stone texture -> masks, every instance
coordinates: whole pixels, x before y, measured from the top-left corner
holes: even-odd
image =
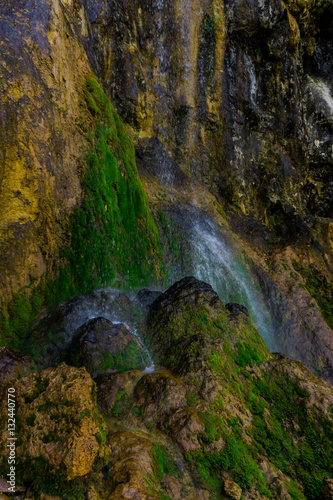
[[[20,443],[17,447],[17,457],[21,462],[29,463],[22,479],[31,481],[34,473],[31,467],[31,461],[42,458],[47,462],[54,474],[63,466],[68,479],[84,476],[90,472],[96,459],[104,457],[106,449],[102,436],[105,431],[105,424],[95,405],[93,394],[94,390],[94,383],[84,368],[78,369],[62,364],[55,368],[51,368],[38,373],[34,373],[15,381],[16,405],[16,420],[21,423],[20,436]],[[1,431],[1,448],[4,452],[7,441],[7,429]],[[6,411],[6,402],[3,398],[1,413],[4,418]]]
[[[29,339],[29,351],[32,353],[37,365],[41,368],[49,367],[64,360],[67,350],[80,326],[86,323],[92,318],[104,317],[107,321],[114,321],[118,322],[120,318],[131,324],[133,311],[136,306],[126,295],[116,291],[97,290],[84,296],[75,297],[68,301],[63,303],[57,307],[48,315],[41,320],[33,331]]]
[[[225,480],[224,483],[224,489],[229,498],[233,500],[240,500],[242,493],[242,489],[234,482],[229,480]]]
[[[19,351],[7,348],[0,348],[0,385],[4,385],[11,381],[14,381],[19,375],[22,376],[28,375],[33,367],[33,363],[30,357],[24,354]]]
[[[142,347],[137,339],[128,329],[124,324],[114,324],[110,321],[102,317],[98,317],[90,320],[79,328],[75,334],[73,340],[68,349],[66,358],[67,362],[79,367],[84,366],[93,377],[106,372],[130,370],[144,368],[144,361],[140,352]]]

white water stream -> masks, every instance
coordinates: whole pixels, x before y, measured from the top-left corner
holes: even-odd
[[[209,283],[218,294],[224,304],[231,302],[238,303],[245,306],[249,312],[251,319],[269,348],[274,349],[275,344],[271,317],[266,305],[260,288],[256,283],[246,265],[246,257],[241,257],[237,255],[231,245],[226,241],[216,225],[212,220],[207,218],[193,223],[191,244],[193,247],[193,273],[196,278]]]

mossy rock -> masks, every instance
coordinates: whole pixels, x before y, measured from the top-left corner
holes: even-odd
[[[16,445],[17,463],[17,474],[23,483],[30,486],[36,494],[41,492],[58,496],[73,493],[73,490],[83,488],[85,476],[92,471],[97,461],[103,461],[106,456],[106,426],[96,406],[96,386],[84,368],[80,369],[68,366],[64,363],[56,367],[33,373],[12,383],[16,393],[16,423],[17,441]],[[0,445],[4,458],[6,455],[7,436],[3,431],[0,435]],[[8,412],[4,398],[0,409],[2,417]],[[0,473],[6,474],[8,467],[4,466]],[[75,481],[82,478],[80,485]]]
[[[79,328],[75,334],[72,342],[68,349],[66,359],[68,363],[80,367],[84,366],[93,377],[103,373],[113,371],[139,370],[144,368],[144,360],[141,351],[142,347],[137,339],[128,329],[124,324],[114,324],[110,321],[102,317],[98,317],[90,320]]]
[[[246,314],[233,314],[223,305],[217,294],[210,285],[191,277],[187,277],[177,282],[155,300],[151,306],[147,318],[146,337],[157,358],[167,367],[182,366],[186,369],[187,364],[184,359],[199,360],[211,354],[213,342],[219,343],[219,339],[228,345],[231,350],[239,351],[241,343],[247,346],[247,350],[251,350],[256,362],[263,361],[269,357],[269,350]]]

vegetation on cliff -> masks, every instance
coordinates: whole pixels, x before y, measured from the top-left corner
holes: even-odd
[[[69,246],[65,247],[60,262],[64,262],[56,280],[48,280],[34,289],[25,289],[14,295],[7,308],[2,310],[0,320],[0,339],[4,345],[17,344],[19,338],[24,338],[29,331],[38,312],[43,308],[50,308],[74,295],[88,292],[100,286],[119,286],[123,289],[136,288],[158,279],[160,272],[160,242],[158,230],[149,208],[148,200],[136,169],[134,146],[118,116],[96,79],[88,77],[82,98],[82,105],[89,110],[90,117],[87,128],[90,147],[86,157],[82,183],[83,191],[83,198],[79,207],[75,208],[71,216],[69,226]]]

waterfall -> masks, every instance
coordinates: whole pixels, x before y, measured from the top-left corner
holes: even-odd
[[[275,345],[272,322],[270,314],[267,308],[260,288],[256,283],[242,257],[236,255],[235,251],[223,236],[221,232],[213,221],[208,218],[193,222],[191,244],[193,248],[193,273],[196,278],[209,283],[218,294],[224,304],[231,302],[239,303],[245,306],[249,312],[251,319],[269,348],[274,351]]]
[[[170,210],[171,221],[175,221],[179,231],[184,232],[190,262],[186,262],[186,270],[177,270],[170,276],[173,282],[187,275],[192,275],[201,280],[210,284],[217,293],[224,304],[231,302],[242,304],[246,307],[253,323],[271,351],[277,350],[277,345],[273,322],[262,291],[257,279],[251,269],[252,261],[243,253],[239,253],[226,235],[208,214],[191,206],[190,209],[182,208],[175,211]]]

